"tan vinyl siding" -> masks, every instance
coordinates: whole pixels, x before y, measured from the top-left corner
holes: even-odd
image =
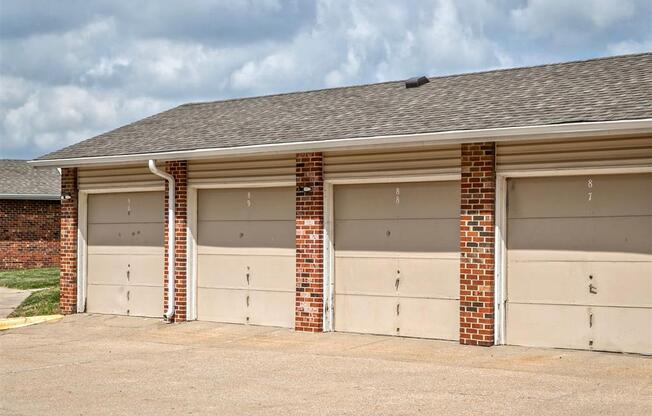
[[[636,137],[634,138],[622,138],[598,139],[594,138],[537,142],[506,142],[497,144],[497,171],[505,171],[536,169],[594,167],[627,166],[648,165],[652,164],[652,137]]]
[[[460,145],[451,146],[423,147],[408,149],[381,150],[377,151],[333,152],[325,153],[324,162],[324,167],[326,179],[361,178],[379,176],[413,176],[439,174],[456,174],[460,172]]]
[[[80,190],[87,190],[113,188],[118,189],[128,187],[149,188],[156,189],[164,186],[163,180],[150,172],[145,162],[141,165],[129,165],[113,167],[82,167],[78,169],[78,184]],[[158,165],[163,165],[163,162]]]
[[[227,183],[260,182],[293,182],[295,179],[295,155],[291,155],[259,157],[253,158],[233,158],[206,160],[197,160],[189,161],[188,172],[188,179],[193,183],[208,183],[212,182]]]

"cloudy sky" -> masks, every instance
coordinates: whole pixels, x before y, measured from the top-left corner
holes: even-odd
[[[282,0],[219,1],[103,0],[0,0],[0,158],[32,158],[182,103],[394,80],[422,74],[437,75],[554,62],[652,50],[652,3],[648,0],[439,0],[424,1]]]

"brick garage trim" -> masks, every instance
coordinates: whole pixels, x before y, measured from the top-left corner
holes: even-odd
[[[60,223],[61,204],[59,199],[53,200],[34,200],[0,199],[0,270],[51,267],[59,267]]]
[[[60,274],[60,309],[62,314],[69,314],[76,313],[77,309],[77,267],[78,245],[78,198],[77,175],[77,168],[63,168],[61,175],[61,194],[70,198],[61,200],[61,211]]]
[[[175,312],[172,321],[177,322],[186,321],[187,305],[187,247],[188,203],[188,183],[187,179],[188,165],[187,161],[170,161],[166,163],[166,171],[174,177],[175,181],[175,196],[176,200],[175,227],[175,294],[174,298],[175,306]],[[164,206],[165,214],[165,224],[164,239],[165,243],[164,288],[164,310],[167,310],[168,298],[167,288],[168,274],[168,208],[169,204],[168,191],[168,183],[166,180],[165,185],[165,202]]]
[[[495,221],[495,202],[496,184],[495,161],[495,142],[461,144],[460,251],[460,344],[489,346],[494,344],[494,317]]]
[[[296,155],[296,232],[295,236],[296,256],[296,277],[295,330],[309,332],[323,332],[323,314],[324,310],[323,287],[324,269],[323,244],[324,200],[324,188],[323,157],[322,153],[301,153]],[[310,187],[310,191],[304,191],[305,187]]]

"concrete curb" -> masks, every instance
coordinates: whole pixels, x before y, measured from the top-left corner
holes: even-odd
[[[48,322],[55,322],[63,319],[63,315],[56,314],[58,315],[45,315],[39,316],[21,317],[4,319],[0,319],[0,331],[2,331],[17,328],[41,323]]]

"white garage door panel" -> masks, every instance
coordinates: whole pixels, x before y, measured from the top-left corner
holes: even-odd
[[[506,332],[506,343],[515,345],[585,349],[589,346],[589,308],[582,306],[548,305],[508,303],[506,311],[509,319],[509,326]]]
[[[459,305],[459,182],[424,182],[418,183],[347,185],[335,186],[334,204],[335,268],[335,330],[342,331],[447,339],[458,339]]]
[[[163,215],[163,192],[139,192],[128,193],[93,194],[88,197],[87,251],[88,255],[87,268],[87,296],[86,311],[93,313],[122,314],[159,317],[163,312],[164,236]]]
[[[510,262],[508,272],[508,291],[510,301],[521,302],[577,304],[586,305],[641,306],[652,307],[652,262],[565,262],[552,261],[548,262]],[[589,284],[594,286],[595,295],[589,292]],[[593,279],[587,278],[593,275]]]
[[[205,320],[229,323],[242,323],[246,322],[247,312],[246,304],[247,290],[217,289],[200,287],[197,300],[198,316],[200,319]]]
[[[432,182],[415,183],[375,184],[337,186],[337,197],[334,201],[334,207],[338,220],[361,219],[366,220],[396,218],[454,218],[459,209],[459,182],[439,182],[434,187]],[[397,196],[399,204],[388,204],[387,201],[395,201]],[[401,201],[408,202],[403,205]],[[398,195],[396,191],[398,187]]]
[[[337,239],[335,247],[338,252],[359,252],[362,256],[366,253],[383,252],[382,256],[387,256],[387,252],[391,252],[394,256],[407,255],[411,253],[436,253],[440,256],[457,257],[459,248],[459,219],[433,219],[341,220],[337,219],[335,225],[335,234]]]
[[[257,256],[253,257],[240,255],[203,255],[198,258],[198,269],[202,276],[202,287],[247,288],[247,273],[249,277],[249,285],[258,289],[267,290],[285,290],[295,285],[295,258],[288,256]]]
[[[89,254],[98,253],[114,253],[118,252],[137,253],[160,253],[164,236],[164,229],[162,223],[132,223],[128,224],[88,224],[88,250]]]
[[[295,193],[294,188],[283,187],[283,188],[223,189],[216,191],[201,191],[198,200],[198,221],[211,220],[287,220],[294,221],[295,199]]]
[[[294,327],[295,291],[295,189],[290,187],[278,188],[226,189],[202,190],[198,191],[198,319],[225,322],[290,327]]]
[[[398,320],[399,334],[403,336],[416,337],[433,337],[442,339],[459,340],[459,300],[406,298],[405,297],[400,299],[400,308]]]
[[[627,217],[569,218],[556,218],[513,220],[508,221],[510,260],[544,260],[623,261],[649,261],[652,250],[652,217]]]
[[[129,315],[142,316],[153,316],[151,317],[163,316],[163,286],[128,286],[125,288],[129,291],[128,300]]]
[[[256,325],[261,325],[285,327],[294,327],[295,295],[294,291],[289,292],[250,290],[249,292],[250,299],[249,316],[249,323]]]
[[[459,270],[459,259],[437,258],[433,259],[399,258],[399,263],[400,277],[399,292],[401,296],[415,297],[427,294],[428,297],[459,299],[459,286],[458,282]]]
[[[164,264],[161,260],[161,255],[142,255],[120,254],[106,255],[108,254],[94,254],[88,264],[88,273],[92,278],[93,284],[116,284],[139,285],[161,285],[161,280],[164,274]]]
[[[127,297],[127,287],[119,285],[99,285],[89,284],[87,288],[87,296],[86,311],[93,313],[126,315],[129,308]]]
[[[337,294],[336,293],[334,310],[335,314],[334,329],[337,331],[380,334],[387,335],[396,335],[396,330],[398,322],[396,314],[396,298],[392,297],[366,296]]]
[[[274,254],[284,255],[293,254],[295,241],[294,221],[208,221],[198,223],[198,228],[202,234],[199,246],[199,254],[209,253],[214,254]]]
[[[161,192],[131,192],[129,193],[120,193],[94,194],[89,197],[88,206],[88,223],[145,223],[149,222],[160,223],[164,222],[164,194]]]
[[[519,181],[510,180],[509,191],[510,203],[508,209],[508,218],[560,218],[594,216],[623,216],[652,215],[652,175],[647,174],[639,175],[612,175],[530,178],[525,181]],[[591,180],[591,188],[589,188],[588,180]],[[588,192],[591,192],[591,200],[589,200]]]
[[[595,308],[591,308],[593,315],[593,325],[592,338],[594,341],[593,348],[597,350],[641,353],[644,354],[652,354],[652,309],[648,308],[620,308],[599,307]]]
[[[396,282],[398,266],[398,260],[393,258],[370,258],[340,257],[338,256],[335,263],[335,273],[337,277],[337,292],[341,294],[391,295],[394,296],[394,287]]]

